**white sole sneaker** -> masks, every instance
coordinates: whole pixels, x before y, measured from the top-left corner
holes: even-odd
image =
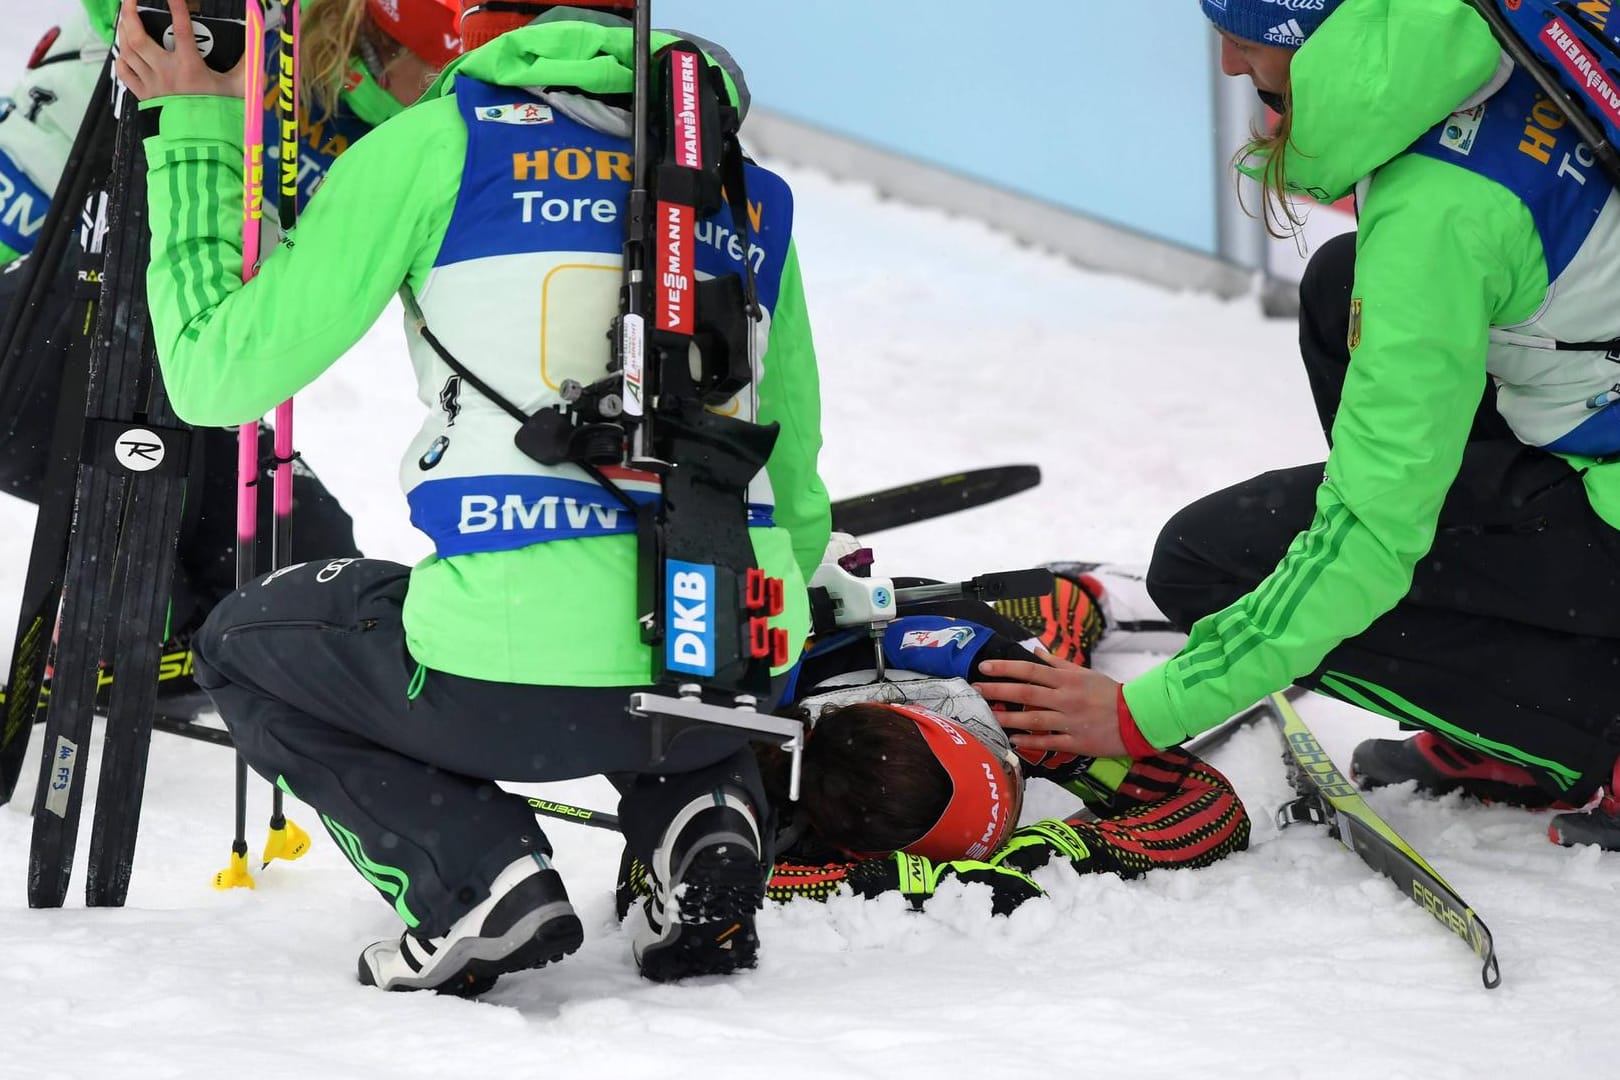
[[[760,861],[760,841],[754,816],[746,801],[733,792],[719,792],[689,803],[666,830],[666,841],[654,852],[651,876],[654,894],[632,908],[627,921],[632,937],[632,950],[642,976],[663,983],[693,976],[725,974],[757,965],[758,942],[754,919],[765,898],[766,872]]]
[[[455,923],[444,937],[427,939],[408,932],[396,940],[375,943],[362,951],[358,965],[359,982],[391,991],[430,990],[460,996],[475,996],[492,988],[500,974],[543,967],[576,951],[583,942],[583,930],[560,878],[544,856],[526,856],[505,868],[492,885],[490,896]]]

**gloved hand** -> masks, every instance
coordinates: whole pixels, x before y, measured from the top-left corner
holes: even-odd
[[[1068,859],[1077,871],[1084,871],[1085,865],[1092,857],[1091,849],[1072,823],[1058,819],[1044,819],[1017,829],[1004,846],[990,857],[989,865],[1002,869],[1012,869],[1026,875],[1047,864],[1055,854]]]
[[[861,896],[871,898],[888,891],[899,891],[918,910],[936,892],[940,882],[952,876],[963,881],[987,884],[991,888],[993,914],[1006,915],[1026,900],[1043,895],[1043,890],[1023,872],[1012,866],[1001,866],[970,860],[938,862],[919,856],[897,852],[890,855],[861,861],[850,867],[846,879],[852,889]]]

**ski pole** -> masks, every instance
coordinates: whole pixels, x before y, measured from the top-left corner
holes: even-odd
[[[263,212],[263,185],[265,68],[264,63],[265,14],[260,0],[246,0],[244,120],[244,193],[242,235],[242,278],[245,284],[255,277],[260,254],[260,231]],[[259,421],[255,420],[238,427],[236,584],[240,588],[255,576],[257,529],[257,489]],[[215,888],[255,887],[247,866],[246,818],[247,766],[239,751],[235,758],[235,825],[230,866],[215,874]]]
[[[616,815],[591,809],[529,796],[526,801],[530,808],[539,815],[610,831],[620,831],[620,820]]]
[[[299,97],[302,83],[299,64],[301,0],[283,0],[283,20],[280,30],[278,111],[280,143],[278,212],[280,225],[284,235],[296,226],[298,211],[298,178],[300,159]],[[277,406],[274,441],[275,468],[273,494],[272,571],[291,565],[291,519],[293,487],[293,402],[291,398]],[[261,866],[267,866],[275,857],[293,861],[307,852],[311,843],[308,833],[284,816],[283,791],[272,784],[273,808]]]

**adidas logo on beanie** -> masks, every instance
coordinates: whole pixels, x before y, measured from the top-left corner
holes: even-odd
[[[1344,0],[1201,0],[1201,6],[1206,17],[1219,29],[1240,39],[1283,48],[1299,48]]]

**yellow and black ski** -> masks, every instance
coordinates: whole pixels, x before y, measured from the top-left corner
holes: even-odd
[[[1369,807],[1355,786],[1344,777],[1286,697],[1279,693],[1267,698],[1267,706],[1282,735],[1292,783],[1299,797],[1280,808],[1276,817],[1280,828],[1304,821],[1327,826],[1329,833],[1374,869],[1392,879],[1406,895],[1470,947],[1483,963],[1481,975],[1485,988],[1495,989],[1501,981],[1492,935],[1483,921],[1431,865]]]

